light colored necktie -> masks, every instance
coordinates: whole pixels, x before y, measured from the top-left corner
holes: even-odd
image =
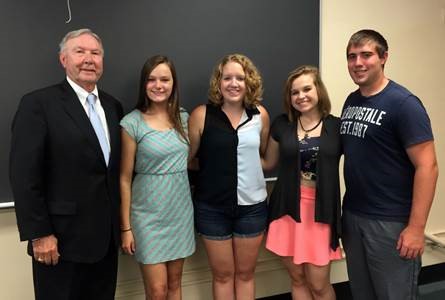
[[[110,152],[109,146],[107,141],[105,131],[100,120],[99,116],[96,111],[95,106],[96,96],[93,94],[89,94],[87,97],[89,115],[90,121],[95,131],[96,135],[98,139],[104,156],[106,164],[108,165],[109,158]]]

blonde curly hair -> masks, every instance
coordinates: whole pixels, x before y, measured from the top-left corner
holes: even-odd
[[[235,54],[237,53],[224,56],[219,63],[214,69],[210,81],[210,85],[208,93],[209,101],[215,105],[220,106],[223,104],[224,100],[220,90],[220,83],[224,66],[230,62],[235,62],[241,65],[245,74],[246,94],[243,103],[245,107],[250,108],[257,106],[262,99],[263,89],[263,85],[261,76],[257,68],[249,58],[241,54]]]

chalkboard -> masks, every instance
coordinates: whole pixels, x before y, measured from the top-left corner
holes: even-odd
[[[145,60],[155,54],[165,54],[173,60],[177,69],[181,103],[189,111],[199,104],[206,103],[209,78],[213,67],[222,56],[235,52],[245,54],[253,60],[263,76],[265,89],[263,104],[268,110],[272,118],[282,111],[283,85],[289,71],[301,64],[319,65],[319,1],[313,0],[156,0],[109,1],[101,0],[70,0],[72,19],[68,24],[68,1],[41,0],[37,1],[21,0],[1,0],[0,21],[2,40],[0,73],[1,89],[0,129],[3,142],[0,148],[0,202],[13,202],[8,176],[8,162],[10,143],[10,125],[22,95],[33,90],[60,82],[64,77],[64,71],[58,61],[58,44],[67,31],[89,27],[102,38],[105,50],[104,75],[97,86],[120,99],[127,113],[135,105],[138,87],[139,72]]]

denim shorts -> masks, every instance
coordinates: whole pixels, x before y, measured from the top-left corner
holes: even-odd
[[[253,205],[238,205],[231,207],[217,207],[208,203],[200,202],[195,202],[195,221],[197,232],[206,239],[215,240],[225,240],[230,239],[233,237],[239,237],[244,238],[260,236],[265,231],[267,224],[267,201],[263,201]]]

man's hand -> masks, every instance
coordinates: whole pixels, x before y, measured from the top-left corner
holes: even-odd
[[[33,252],[35,260],[41,263],[48,265],[56,265],[58,262],[60,254],[58,253],[57,238],[53,235],[49,235],[32,241]]]
[[[397,248],[400,252],[400,256],[407,259],[413,259],[417,257],[422,255],[424,250],[424,231],[422,227],[416,227],[412,225],[408,225],[401,233],[397,244]]]

